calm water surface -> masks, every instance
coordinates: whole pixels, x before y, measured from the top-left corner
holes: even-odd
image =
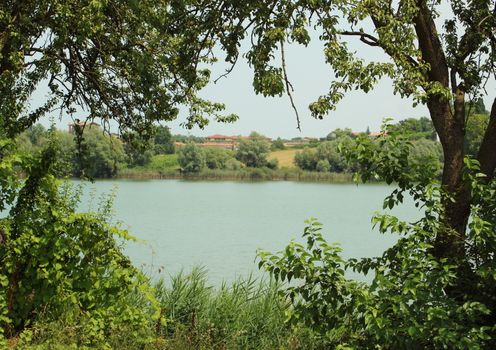
[[[222,280],[232,281],[237,276],[244,276],[257,270],[254,260],[258,248],[274,252],[283,249],[291,239],[302,241],[301,236],[306,218],[315,217],[324,224],[324,234],[329,241],[341,243],[345,256],[363,257],[376,255],[394,243],[397,237],[377,234],[377,230],[373,231],[370,220],[374,212],[382,208],[382,200],[392,189],[384,185],[365,185],[289,182],[221,182],[166,180],[138,181],[120,180],[116,181],[101,181],[86,185],[82,210],[87,209],[92,201],[90,193],[98,195],[117,189],[114,206],[116,219],[121,220],[130,233],[143,242],[126,244],[126,252],[137,265],[154,274],[162,266],[167,274],[174,274],[183,269],[187,271],[197,264],[207,267],[210,282],[217,283]],[[411,220],[419,216],[419,212],[410,202],[393,212],[403,219]]]

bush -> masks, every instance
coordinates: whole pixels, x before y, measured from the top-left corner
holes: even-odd
[[[226,164],[230,159],[234,159],[234,154],[232,151],[220,148],[205,148],[206,162],[206,166],[210,169],[226,169]]]
[[[182,172],[187,173],[198,173],[206,167],[206,159],[204,150],[198,146],[194,143],[188,143],[178,151],[178,162],[181,168]]]
[[[320,160],[317,162],[316,169],[318,172],[329,172],[331,169],[331,167],[328,160],[326,159],[322,160]]]
[[[345,158],[339,153],[338,148],[339,140],[334,141],[327,141],[320,143],[317,149],[316,158],[317,156],[318,161],[322,160],[326,160],[328,162],[330,171],[335,172],[343,172],[347,170],[347,166]]]
[[[266,165],[267,167],[268,168],[274,170],[278,169],[278,160],[277,158],[273,158],[273,159],[268,160]]]
[[[280,138],[278,138],[272,142],[271,146],[271,150],[273,151],[280,150],[284,150],[286,148],[282,139]]]
[[[316,169],[317,161],[318,161],[317,157],[317,153],[315,149],[307,148],[308,147],[304,148],[302,152],[298,152],[295,154],[294,161],[295,163],[300,169],[309,171],[313,171]]]
[[[17,182],[15,171],[6,172],[10,166],[13,171],[15,162],[2,169],[2,180],[9,180],[9,185],[16,195],[1,198],[0,208],[11,207],[8,216],[0,221],[0,262],[0,286],[0,335],[15,336],[41,319],[48,322],[65,318],[86,320],[79,326],[86,342],[78,346],[108,346],[107,335],[118,329],[126,329],[137,344],[149,341],[149,323],[152,319],[154,299],[148,288],[148,282],[131,264],[128,258],[123,255],[119,242],[129,238],[127,232],[110,224],[111,200],[103,200],[97,213],[76,213],[81,193],[67,183],[60,186],[52,173],[55,164],[56,150],[49,147],[40,156],[27,162],[29,169],[18,163],[27,175],[25,181]],[[147,302],[138,307],[130,303],[128,299],[133,293]],[[4,193],[9,193],[8,187],[3,186]],[[9,162],[1,164],[7,166]]]
[[[243,162],[246,166],[251,167],[255,167],[259,168],[267,165],[267,157],[270,150],[270,144],[261,137],[256,137],[249,140],[242,140],[239,145],[238,149],[235,156],[239,161]]]
[[[97,127],[89,127],[84,130],[83,138],[81,142],[81,147],[80,152],[76,151],[77,155],[76,165],[78,168],[75,175],[79,177],[100,178],[110,178],[116,176],[120,168],[124,166],[126,158],[122,141],[114,136],[105,134],[101,128]]]
[[[236,171],[234,170],[239,170],[244,167],[244,164],[234,158],[230,158],[232,159],[228,159],[225,164],[225,169],[227,170]]]

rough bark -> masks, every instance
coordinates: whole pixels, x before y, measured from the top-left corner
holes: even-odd
[[[444,163],[442,179],[443,188],[451,197],[444,197],[444,203],[445,211],[444,222],[446,229],[437,236],[433,254],[440,258],[459,258],[463,251],[463,240],[469,215],[470,201],[468,191],[464,188],[462,176],[463,167],[465,122],[464,113],[464,101],[465,95],[462,86],[452,86],[455,95],[454,108],[450,108],[450,101],[442,94],[430,96],[427,102],[428,109],[435,128],[440,138],[444,153]],[[425,2],[420,0],[418,14],[415,20],[415,28],[423,61],[428,62],[431,68],[428,73],[429,82],[436,82],[447,89],[449,88],[450,78],[448,66],[435,24],[430,12]]]

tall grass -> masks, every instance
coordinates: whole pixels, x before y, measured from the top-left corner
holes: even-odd
[[[159,318],[153,318],[153,308],[143,299],[134,295],[130,295],[127,302],[149,311],[150,317],[147,323],[148,331],[143,342],[137,342],[130,329],[115,329],[107,335],[107,343],[112,349],[129,350],[203,349],[208,350],[235,349],[289,349],[321,349],[322,347],[310,329],[288,325],[285,321],[291,306],[287,300],[282,299],[279,292],[281,285],[273,281],[260,281],[250,276],[244,279],[240,278],[231,284],[224,283],[216,288],[208,284],[205,269],[195,267],[189,274],[180,273],[167,280],[161,279],[153,285],[160,312]],[[50,349],[100,349],[102,345],[89,342],[91,336],[83,332],[85,323],[93,321],[82,313],[78,314],[68,311],[67,317],[55,320],[42,318],[27,332],[16,339],[10,339],[10,348],[33,350]]]
[[[180,274],[172,278],[170,286],[166,285],[163,280],[158,282],[156,289],[162,309],[168,320],[167,326],[160,329],[160,336],[168,340],[173,349],[178,347],[210,349],[276,349],[283,345],[287,346],[291,338],[291,330],[284,322],[289,305],[278,296],[279,285],[273,282],[260,282],[251,277],[244,279],[239,279],[230,285],[224,283],[218,288],[213,288],[207,284],[204,270],[196,268],[189,274]]]

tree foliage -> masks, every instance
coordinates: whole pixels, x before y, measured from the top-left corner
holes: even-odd
[[[154,128],[154,154],[171,154],[175,153],[175,148],[170,129],[166,126],[159,125]]]
[[[97,127],[90,127],[85,132],[79,148],[76,153],[77,160],[75,164],[77,168],[76,173],[78,177],[101,178],[109,178],[114,177],[117,173],[119,168],[123,166],[125,161],[125,154],[123,145],[121,140],[114,136],[105,134],[101,128]]]
[[[410,139],[422,139],[422,138],[436,141],[437,135],[431,120],[425,117],[418,118],[420,119],[412,118],[408,118],[400,121],[391,128],[396,132],[402,134],[405,138]]]
[[[489,124],[489,114],[474,114],[469,116],[468,116],[466,128],[465,153],[473,157],[476,157],[484,136],[484,132]]]
[[[268,165],[267,157],[270,150],[270,146],[269,142],[265,140],[263,136],[253,132],[250,136],[250,139],[240,141],[238,148],[235,155],[236,159],[240,161],[249,167],[263,167]]]
[[[233,120],[234,116],[223,117],[217,114],[224,107],[220,104],[211,103],[200,98],[195,93],[209,81],[209,71],[197,68],[200,63],[208,63],[211,59],[208,54],[214,43],[211,32],[204,26],[205,14],[211,8],[191,8],[188,2],[171,6],[167,2],[142,1],[138,4],[118,1],[68,1],[28,0],[21,3],[13,1],[3,2],[0,6],[0,101],[3,128],[10,137],[32,125],[55,106],[64,112],[73,113],[80,108],[88,110],[88,118],[115,119],[122,131],[150,129],[154,121],[175,119],[180,105],[190,106],[185,126],[204,125],[209,121],[204,116],[212,115],[219,120]],[[26,108],[36,89],[44,89],[49,96],[42,105],[34,109]]]
[[[179,149],[178,156],[178,161],[182,171],[187,174],[188,173],[197,173],[204,169],[206,166],[205,151],[193,142],[187,144],[183,147]]]

